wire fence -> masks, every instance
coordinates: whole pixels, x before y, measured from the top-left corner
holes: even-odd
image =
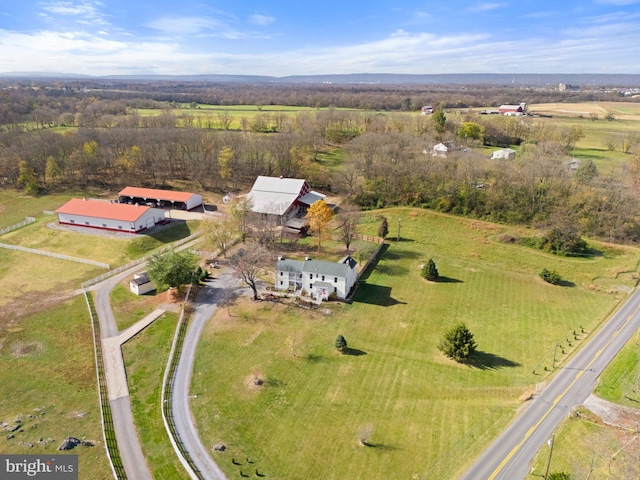
[[[7,227],[0,229],[0,235],[3,235],[12,231],[23,227],[32,223],[35,223],[35,218],[31,217],[25,217],[25,220],[17,224]]]
[[[127,476],[121,459],[117,443],[110,404],[108,398],[104,368],[101,339],[100,341],[100,327],[96,310],[91,296],[85,290],[84,293],[91,320],[94,344],[94,350],[99,399],[101,408],[101,418],[104,442],[108,457],[114,476],[117,480],[126,480]]]

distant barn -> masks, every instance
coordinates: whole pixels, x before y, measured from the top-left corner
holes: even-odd
[[[518,105],[501,105],[498,111],[500,115],[511,116],[521,116],[525,114],[526,110],[526,103],[521,103]]]

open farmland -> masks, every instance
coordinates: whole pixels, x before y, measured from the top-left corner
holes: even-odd
[[[229,475],[255,468],[273,478],[301,479],[384,478],[455,478],[509,422],[526,397],[547,380],[555,343],[563,344],[565,358],[601,324],[635,284],[639,254],[636,249],[589,243],[599,254],[590,258],[564,258],[496,241],[499,235],[513,232],[506,227],[440,215],[421,210],[385,210],[392,232],[399,217],[402,241],[392,243],[359,290],[352,305],[330,304],[320,310],[309,311],[282,304],[245,302],[219,311],[201,340],[192,385],[194,414],[206,445],[223,441],[229,449],[215,457]],[[475,335],[480,350],[470,365],[459,365],[447,359],[435,348],[443,331],[459,320],[465,322]],[[419,267],[433,257],[444,282],[428,284],[419,275]],[[537,274],[544,267],[557,270],[570,286],[556,288],[541,281]],[[332,345],[337,334],[345,335],[351,349],[348,355],[338,355]],[[370,213],[363,229],[374,233],[380,219]],[[579,339],[568,344],[575,330]],[[370,448],[358,443],[365,436]],[[262,379],[264,384],[255,386],[254,378]],[[231,462],[242,458],[244,467]]]

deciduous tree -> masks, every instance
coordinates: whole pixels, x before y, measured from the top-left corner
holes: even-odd
[[[311,232],[317,236],[318,240],[318,251],[320,251],[322,238],[326,235],[329,223],[333,217],[334,214],[332,209],[322,200],[318,200],[310,206],[305,217],[308,220]]]
[[[360,218],[360,213],[358,208],[351,203],[345,202],[340,206],[340,210],[337,216],[336,215],[337,228],[340,237],[346,248],[347,252],[349,252],[350,245],[355,237]]]
[[[265,248],[258,244],[251,244],[244,248],[240,248],[230,259],[234,269],[234,276],[238,278],[248,285],[252,289],[254,301],[259,299],[257,287],[260,271],[267,266],[270,258],[270,254]]]
[[[198,262],[198,258],[192,251],[179,251],[171,250],[161,254],[154,254],[147,262],[147,271],[150,278],[154,283],[159,292],[171,287],[177,287],[180,292],[182,285],[190,283],[194,278],[195,272]]]

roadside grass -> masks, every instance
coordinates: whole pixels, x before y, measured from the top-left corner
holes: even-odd
[[[608,401],[634,408],[640,408],[640,348],[638,345],[638,333],[635,334],[606,369],[601,376],[594,393],[600,397]]]
[[[173,313],[166,313],[142,332],[124,344],[122,348],[125,362],[133,415],[141,445],[151,471],[153,478],[177,480],[189,478],[174,452],[164,426],[161,414],[161,393],[163,376],[177,322],[177,315]]]
[[[95,441],[95,447],[78,447],[68,453],[79,455],[79,479],[112,479],[113,475],[109,466],[102,435],[100,411],[97,391],[92,334],[86,304],[82,295],[71,300],[60,303],[42,312],[19,319],[4,318],[0,324],[0,359],[2,367],[0,386],[0,421],[13,425],[14,419],[21,419],[22,425],[13,438],[6,438],[8,433],[3,431],[1,452],[8,454],[24,454],[61,453],[56,450],[67,436]]]
[[[329,303],[316,310],[303,310],[294,306],[241,300],[229,310],[219,309],[200,342],[192,386],[194,415],[205,444],[224,442],[229,450],[214,455],[228,475],[256,469],[270,477],[295,479],[388,478],[456,478],[509,422],[518,408],[551,371],[555,343],[565,342],[565,355],[558,353],[561,362],[612,312],[632,284],[639,256],[636,249],[596,245],[604,254],[593,259],[567,259],[495,241],[508,227],[411,209],[394,209],[371,213],[363,225],[375,234],[381,213],[389,218],[390,229],[401,218],[401,242],[394,241],[360,287],[352,305]],[[469,365],[459,365],[447,359],[435,348],[443,332],[459,320],[466,323],[477,339],[479,352]],[[547,285],[537,275],[543,266],[557,270],[575,286],[560,287]],[[434,257],[443,282],[430,284],[419,277],[420,265]],[[347,356],[336,353],[333,343],[339,333],[345,336],[352,351]],[[605,289],[610,282],[619,282],[620,290]],[[370,447],[360,446],[358,437],[365,436]],[[261,387],[254,384],[253,377],[264,379]],[[231,459],[245,463],[238,467]]]
[[[140,296],[136,295],[128,289],[128,279],[126,284],[119,284],[112,290],[111,294],[110,301],[118,329],[121,331],[131,326],[155,309],[157,302],[155,291]]]

